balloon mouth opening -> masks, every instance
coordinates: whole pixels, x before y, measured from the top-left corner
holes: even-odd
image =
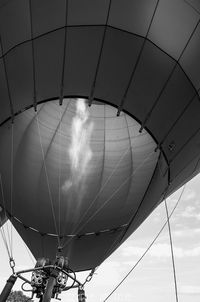
[[[127,205],[131,203],[131,194],[137,198],[145,189],[152,175],[159,155],[154,155],[156,144],[152,137],[145,131],[141,134],[139,130],[141,126],[136,120],[123,111],[117,117],[117,109],[102,101],[94,100],[91,107],[88,99],[80,98],[64,98],[61,107],[58,100],[48,100],[37,105],[37,112],[32,107],[25,110],[15,117],[13,127],[7,124],[2,127],[2,136],[0,136],[0,142],[3,147],[2,152],[5,158],[6,150],[12,150],[11,142],[12,128],[14,129],[13,180],[13,199],[11,207],[10,190],[10,165],[10,154],[5,161],[0,162],[0,167],[5,185],[6,209],[14,219],[16,224],[20,223],[33,231],[54,236],[74,236],[88,233],[93,234],[112,230],[126,225],[131,212]],[[141,178],[143,184],[137,188],[134,181],[135,177]],[[145,166],[149,169],[146,173]],[[107,207],[113,209],[108,211]],[[115,215],[118,211],[119,215]]]

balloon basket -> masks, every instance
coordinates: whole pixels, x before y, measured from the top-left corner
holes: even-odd
[[[30,269],[24,270],[19,271],[11,275],[6,284],[0,296],[0,302],[6,302],[9,295],[18,277],[24,282],[21,287],[24,292],[31,292],[31,299],[35,297],[39,298],[39,302],[49,302],[52,298],[60,300],[59,295],[63,292],[69,290],[73,288],[78,288],[78,302],[85,302],[86,298],[83,286],[83,284],[77,280],[75,272],[68,267],[68,259],[61,257],[57,258],[54,264],[50,264],[49,259],[42,258],[38,260],[35,267]],[[31,279],[26,278],[24,274],[32,273]],[[27,284],[31,286],[30,290],[23,287]]]

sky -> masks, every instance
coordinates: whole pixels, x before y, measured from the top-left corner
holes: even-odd
[[[200,298],[200,202],[199,198],[200,194],[200,176],[197,176],[187,184],[183,195],[178,206],[171,219],[171,225],[177,278],[179,302],[199,302]],[[136,268],[119,288],[108,300],[111,302],[127,302],[131,301],[150,302],[176,302],[175,296],[173,274],[168,231],[167,226],[161,235],[147,254]],[[106,297],[121,280],[137,261],[161,228],[166,220],[166,214],[163,202],[128,239],[125,243],[106,260],[97,270],[91,282],[86,285],[85,290],[86,290],[87,302],[103,302]],[[33,257],[23,241],[13,228],[13,254],[16,264],[16,270],[24,269],[33,267],[34,263]],[[8,262],[8,258],[2,238],[0,238],[0,289],[2,289],[6,280],[10,276],[11,272]],[[77,301],[77,289],[61,294],[62,301],[72,302]],[[167,200],[169,211],[172,210],[181,192],[181,188],[177,192],[170,196]],[[14,290],[19,290],[22,282],[18,280],[14,287]],[[84,280],[88,273],[77,274],[80,280]]]

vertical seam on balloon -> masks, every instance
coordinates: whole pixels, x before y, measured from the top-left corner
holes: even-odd
[[[68,15],[68,0],[66,0],[65,3],[65,20],[64,37],[64,42],[63,53],[62,70],[61,78],[60,91],[60,98],[59,102],[61,106],[63,102],[64,80],[65,82],[65,72],[66,56],[67,39],[67,31]]]
[[[12,124],[14,120],[14,112],[13,103],[11,95],[10,87],[8,78],[8,74],[7,69],[5,57],[3,56],[3,62],[5,77],[7,88],[8,95],[10,107],[11,117]],[[0,39],[1,51],[3,55],[3,46],[3,45],[1,36],[0,35]]]
[[[101,46],[99,54],[97,63],[96,68],[92,85],[89,97],[89,105],[91,105],[93,101],[95,89],[97,78],[99,71],[100,64],[102,56],[104,46],[106,35],[107,27],[109,19],[110,13],[112,2],[112,0],[109,0],[109,4],[106,18],[106,22],[104,28],[103,35],[101,43]]]
[[[61,183],[61,160],[62,162],[61,155],[61,129],[62,131],[61,126],[61,122],[58,129],[58,132],[60,132],[59,137],[59,153],[60,151],[59,158],[59,169],[58,186],[58,221],[59,225],[58,226],[59,232],[59,236],[61,236],[61,189],[60,191]],[[62,113],[60,109],[60,122],[62,119]]]
[[[122,109],[123,111],[123,106],[126,100],[129,89],[135,74],[138,66],[144,49],[147,39],[148,36],[151,28],[152,23],[156,13],[159,3],[160,0],[157,0],[155,8],[153,12],[153,14],[151,18],[150,23],[148,27],[147,32],[143,40],[143,42],[138,56],[132,72],[127,86],[123,96],[120,104],[118,108],[118,116],[120,113]]]
[[[60,247],[60,241],[58,233],[57,225],[56,221],[55,212],[53,204],[52,195],[51,193],[49,179],[46,165],[45,160],[44,152],[42,144],[42,140],[40,130],[38,116],[37,112],[36,114],[36,119],[38,128],[38,132],[39,136],[41,150],[42,154],[42,158],[43,158],[45,172],[47,184],[49,196],[50,201],[51,205],[52,214],[54,222],[55,230],[57,234],[58,247],[59,245]]]
[[[10,189],[11,199],[11,207],[10,205],[11,213],[11,221],[10,219],[11,224],[10,228],[11,240],[11,256],[13,259],[13,227],[12,223],[13,217],[13,197],[14,179],[14,123],[12,123],[11,126],[11,172],[10,170],[11,176],[11,185]]]
[[[127,126],[128,135],[129,143],[130,153],[131,165],[130,174],[131,176],[134,170],[133,165],[133,155],[132,146],[130,134],[129,126],[127,121],[126,114],[124,114],[124,118]],[[127,205],[128,198],[130,194],[130,192],[132,185],[132,178],[130,178],[128,186],[127,194],[126,199],[125,205]]]
[[[33,22],[32,5],[32,0],[29,0],[29,6],[30,20],[31,36],[31,41],[32,57],[32,62],[33,78],[33,105],[36,112],[37,110],[37,103],[36,86],[36,76],[35,59],[35,50],[34,46],[33,31]]]

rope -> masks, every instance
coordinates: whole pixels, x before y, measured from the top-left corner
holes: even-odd
[[[11,192],[11,216],[10,223],[11,221],[10,230],[10,238],[11,252],[11,256],[13,259],[13,227],[12,223],[13,211],[13,178],[14,162],[14,123],[12,123],[11,126],[11,184],[10,188]]]
[[[46,178],[48,190],[50,202],[51,203],[51,207],[53,219],[56,233],[57,234],[58,246],[60,246],[60,242],[58,230],[56,220],[55,213],[53,205],[53,201],[51,192],[50,187],[49,179],[46,164],[45,157],[43,148],[42,144],[42,140],[41,135],[39,123],[38,115],[36,112],[36,118],[38,131],[40,144],[42,155],[44,167]]]
[[[2,224],[2,221],[0,216],[0,222],[2,226],[0,228],[1,235],[6,249],[9,259],[11,258],[11,256],[9,248],[6,237],[4,227]]]
[[[58,184],[59,188],[58,189],[58,218],[59,228],[58,226],[59,230],[59,237],[61,234],[61,166],[62,158],[61,149],[62,151],[61,144],[61,129],[62,131],[61,126],[61,122],[59,125],[59,145],[60,149],[59,164],[59,169]],[[62,110],[60,110],[60,120],[62,120]],[[62,108],[61,106],[60,108]]]
[[[178,293],[177,286],[176,273],[175,262],[174,255],[173,246],[172,237],[170,223],[169,219],[169,215],[166,199],[165,200],[165,206],[167,218],[168,229],[169,233],[170,245],[171,250],[172,262],[173,269],[174,283],[175,288],[176,302],[178,302]]]
[[[2,176],[0,172],[0,182],[1,190],[3,205],[5,215],[6,221],[8,221],[8,217],[5,208],[6,210],[5,203],[5,199],[3,187]],[[8,223],[5,224],[6,226],[8,241],[10,249],[11,251],[11,241],[9,232]],[[2,220],[1,223],[2,225]]]
[[[103,302],[106,302],[120,286],[127,278],[138,265],[144,257],[145,256],[156,241],[162,232],[165,227],[168,223],[170,219],[177,207],[181,199],[185,189],[186,185],[184,185],[182,189],[181,193],[172,211],[168,216],[166,221],[158,233],[150,244],[142,255],[138,260],[134,266],[131,269],[125,276],[111,292],[104,300]]]
[[[15,273],[15,269],[14,271],[15,266],[15,262],[13,258],[12,247],[12,242],[9,233],[8,222],[6,222],[6,227],[7,231],[8,243],[6,236],[2,219],[1,220],[1,216],[0,218],[0,222],[1,224],[0,229],[3,241],[8,255],[10,267],[11,267],[13,274]],[[3,186],[1,173],[0,175],[0,181],[2,197],[4,209],[5,217],[8,221],[8,218],[5,209],[5,200]],[[12,231],[12,224],[10,221],[11,225],[10,227]]]

